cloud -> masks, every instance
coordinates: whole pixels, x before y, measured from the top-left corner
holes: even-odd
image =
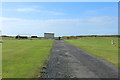
[[[29,20],[25,19],[9,18],[0,18],[0,19],[4,19],[2,20],[3,28],[3,33],[12,34],[22,34],[20,33],[29,34],[27,33],[32,34],[37,34],[39,35],[44,33],[45,32],[55,32],[58,36],[59,34],[64,35],[71,35],[84,34],[101,33],[116,33],[117,31],[118,22],[117,21],[117,17],[109,16],[95,16],[97,17],[92,17],[77,19],[57,19],[41,20]]]
[[[60,12],[51,11],[45,10],[39,10],[39,12],[44,13],[46,13],[54,15],[64,15],[64,13]]]
[[[0,21],[11,21],[9,22],[14,21],[19,21],[24,19],[16,18],[12,18],[0,17]]]
[[[42,8],[44,6],[31,6],[34,8]]]
[[[15,10],[18,12],[35,12],[47,14],[56,15],[64,15],[64,13],[60,12],[53,11],[45,10],[36,9],[37,7],[41,7],[39,6],[33,6],[30,8],[19,8]]]
[[[17,9],[16,10],[16,11],[21,12],[38,12],[39,10],[32,8],[19,8]]]
[[[112,15],[107,13],[112,11],[110,10],[114,11],[112,13],[113,16],[114,14],[117,15],[118,11],[118,7],[116,6],[111,6],[109,7],[104,7],[96,9],[91,9],[87,10],[81,14],[84,16],[84,15],[89,16],[93,16],[106,15]]]

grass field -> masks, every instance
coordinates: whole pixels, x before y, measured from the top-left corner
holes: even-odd
[[[0,43],[0,80],[2,79],[2,43]]]
[[[49,57],[50,51],[52,47],[53,40],[24,40],[6,39],[5,41],[4,39],[3,46],[3,78],[33,78],[39,75],[40,73],[40,69],[41,69],[43,65],[44,67],[44,63]]]
[[[110,62],[116,66],[118,66],[118,38],[110,37],[90,37],[92,38],[89,37],[87,38],[83,38],[71,40],[64,40],[67,42],[80,48],[87,52],[89,52],[89,53],[101,58],[108,61],[109,62]],[[115,40],[115,44],[113,45],[111,44],[111,40]]]

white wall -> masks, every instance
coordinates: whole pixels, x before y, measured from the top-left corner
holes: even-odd
[[[47,39],[54,39],[54,34],[44,34],[44,38]]]

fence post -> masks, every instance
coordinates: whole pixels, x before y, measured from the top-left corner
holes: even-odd
[[[111,44],[113,45],[115,43],[114,40],[111,40]]]

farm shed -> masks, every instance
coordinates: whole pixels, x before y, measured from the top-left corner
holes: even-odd
[[[44,33],[44,39],[54,39],[54,33]]]

